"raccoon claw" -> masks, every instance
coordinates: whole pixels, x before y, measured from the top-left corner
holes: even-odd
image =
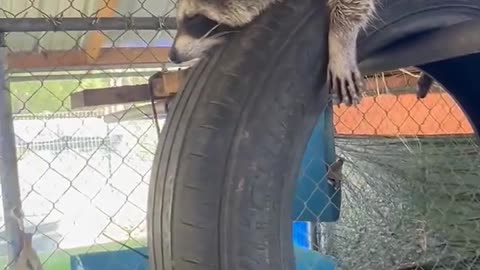
[[[327,80],[327,84],[330,90],[332,101],[334,105],[339,105],[343,102],[346,106],[357,105],[360,103],[364,89],[365,85],[364,80],[361,75],[359,71],[355,68],[340,71],[336,70],[330,66],[328,70]]]

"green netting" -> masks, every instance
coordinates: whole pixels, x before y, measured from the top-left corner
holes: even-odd
[[[355,270],[394,269],[480,269],[480,239],[480,148],[473,137],[423,138],[357,138],[337,138],[337,152],[346,158],[345,173],[347,179],[343,185],[344,194],[341,221],[323,233],[326,252],[338,258],[341,269]]]

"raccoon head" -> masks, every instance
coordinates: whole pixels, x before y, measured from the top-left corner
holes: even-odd
[[[170,61],[177,63],[182,63],[194,59],[203,57],[208,50],[226,41],[228,34],[234,32],[236,28],[215,21],[202,14],[197,14],[183,17],[182,20],[178,22],[177,33],[169,54]]]
[[[214,3],[222,1],[206,0],[179,0],[177,3],[177,33],[169,55],[170,60],[175,63],[181,63],[198,58],[202,58],[208,51],[217,45],[224,43],[230,35],[228,35],[239,30],[244,26],[252,21],[265,8],[264,4],[258,4],[269,2],[270,0],[264,1],[253,0],[251,1],[240,0],[232,1],[223,1],[223,3]],[[247,1],[251,3],[246,5]]]

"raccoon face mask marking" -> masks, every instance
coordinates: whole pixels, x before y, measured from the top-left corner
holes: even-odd
[[[177,34],[169,54],[170,61],[174,63],[180,63],[202,57],[213,47],[222,43],[226,40],[228,34],[235,32],[235,28],[218,22],[200,14],[196,14],[192,16],[182,16],[178,24]]]

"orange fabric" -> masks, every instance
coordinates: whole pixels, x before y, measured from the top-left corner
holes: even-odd
[[[474,131],[468,120],[462,111],[453,99],[446,93],[430,93],[425,99],[417,100],[416,94],[407,94],[396,96],[387,94],[374,97],[365,97],[359,106],[348,108],[344,106],[334,108],[334,121],[337,134],[346,135],[365,135],[388,136],[415,136],[444,135],[472,134]]]

